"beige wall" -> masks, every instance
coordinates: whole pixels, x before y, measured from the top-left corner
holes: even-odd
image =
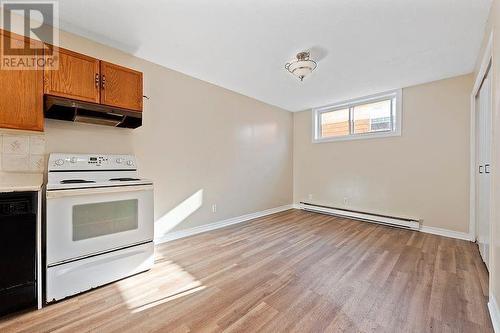
[[[500,0],[494,0],[490,12],[487,28],[484,35],[482,47],[477,62],[475,74],[477,75],[482,61],[485,55],[485,49],[491,34],[494,32],[493,48],[492,49],[493,54],[492,71],[493,93],[493,114],[492,125],[493,129],[492,156],[492,184],[492,220],[490,239],[490,296],[494,295],[497,305],[500,300],[500,203],[500,193],[498,190],[500,186],[500,147],[500,69]]]
[[[403,89],[402,137],[394,137],[323,143],[312,143],[312,120],[311,111],[295,113],[294,118],[294,202],[306,201],[339,207],[384,214],[423,219],[424,226],[437,227],[462,232],[468,232],[469,216],[469,159],[470,93],[472,86],[472,74]],[[348,198],[348,206],[344,205],[344,198]]]
[[[144,126],[135,130],[121,129],[46,120],[46,152],[74,152],[133,153],[137,155],[142,176],[152,178],[156,183],[155,215],[162,230],[179,230],[290,203],[306,200],[311,193],[315,202],[343,207],[347,197],[349,208],[424,219],[424,225],[468,232],[468,171],[469,96],[472,84],[472,76],[464,76],[404,89],[403,133],[401,137],[315,144],[311,144],[311,116],[309,111],[293,114],[132,56],[81,37],[61,32],[61,46],[105,60],[144,71],[145,92],[151,99],[145,101]],[[217,213],[212,213],[211,204],[217,204]]]
[[[61,46],[85,54],[142,71],[144,75],[144,92],[151,100],[145,100],[144,115],[144,125],[139,129],[131,130],[47,120],[45,135],[47,152],[104,153],[132,153],[137,155],[140,175],[154,180],[155,186],[155,213],[157,229],[162,231],[184,229],[292,203],[292,142],[293,114],[283,110],[154,64],[80,37],[61,32]],[[212,204],[217,204],[217,213],[212,213]]]

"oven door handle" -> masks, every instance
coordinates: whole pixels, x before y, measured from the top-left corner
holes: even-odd
[[[85,195],[93,195],[113,193],[133,192],[153,190],[153,185],[135,185],[131,186],[108,187],[94,188],[71,189],[65,190],[48,190],[46,193],[46,198],[51,199],[74,196]]]

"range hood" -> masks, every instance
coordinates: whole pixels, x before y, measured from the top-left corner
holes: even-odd
[[[44,96],[44,112],[45,118],[55,119],[76,122],[102,125],[125,128],[136,128],[142,126],[142,112],[133,111],[95,103],[86,102],[65,98],[48,95]]]

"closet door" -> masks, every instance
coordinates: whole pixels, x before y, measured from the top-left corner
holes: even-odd
[[[491,86],[491,75],[488,73],[484,81],[476,98],[476,166],[477,170],[476,185],[476,229],[477,241],[481,256],[487,267],[489,268],[490,226],[490,206],[491,176]]]

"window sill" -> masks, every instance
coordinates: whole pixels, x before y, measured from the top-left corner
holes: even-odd
[[[350,135],[338,137],[322,138],[319,139],[313,138],[312,142],[315,143],[336,142],[339,141],[348,141],[368,139],[375,139],[379,138],[392,137],[401,136],[401,132],[399,131],[395,131],[391,132],[375,133],[360,134]]]

